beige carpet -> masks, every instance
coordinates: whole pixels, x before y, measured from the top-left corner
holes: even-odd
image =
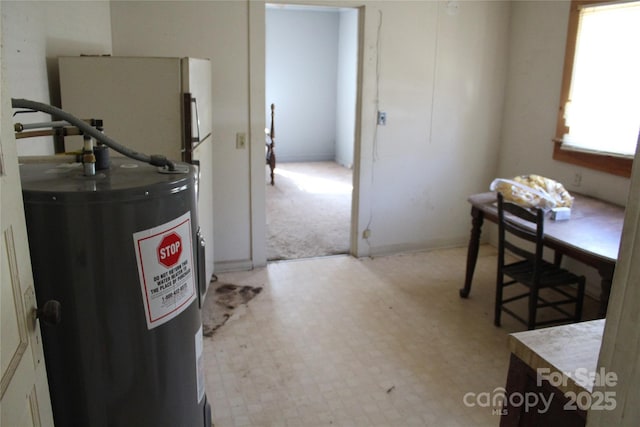
[[[333,162],[312,162],[310,163],[280,163],[276,166],[275,186],[266,184],[267,236],[267,260],[298,259],[348,253],[351,215],[352,171]]]

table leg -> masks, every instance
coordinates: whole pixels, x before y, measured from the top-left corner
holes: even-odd
[[[600,299],[599,316],[602,318],[606,317],[608,302],[610,294],[615,265],[607,264],[599,266],[598,271],[601,277],[601,292]]]
[[[558,250],[555,250],[554,253],[554,265],[559,267],[560,266],[561,266],[563,255],[563,253]]]
[[[464,288],[459,290],[460,297],[467,298],[471,290],[471,286],[478,255],[480,238],[482,225],[483,225],[484,213],[480,210],[472,206],[471,212],[472,220],[472,226],[467,255],[466,275],[465,279]]]

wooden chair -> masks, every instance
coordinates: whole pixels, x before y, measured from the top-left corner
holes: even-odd
[[[274,117],[275,106],[272,102],[271,107],[271,122],[270,131],[267,135],[266,142],[266,163],[270,168],[270,184],[274,186],[274,170],[276,166],[275,145],[275,140]]]
[[[581,321],[585,284],[585,277],[574,274],[556,264],[545,261],[543,256],[544,213],[541,209],[530,210],[504,200],[502,194],[498,193],[498,226],[499,230],[498,259],[494,324],[500,327],[501,313],[504,311],[526,325],[530,330],[540,326],[558,323]],[[519,315],[512,309],[511,303],[528,298],[528,313],[526,318]],[[524,292],[504,298],[502,290],[517,284],[525,288]],[[542,321],[537,321],[538,309],[552,309],[556,316]],[[516,261],[509,263],[504,262],[507,254],[515,255]],[[575,305],[573,313],[567,311],[569,305]]]

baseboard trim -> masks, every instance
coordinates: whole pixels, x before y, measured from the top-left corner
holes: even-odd
[[[310,162],[314,162],[335,161],[335,155],[331,153],[323,154],[299,155],[288,155],[282,154],[277,152],[277,161],[280,163],[293,163]]]
[[[370,256],[382,256],[403,253],[417,252],[441,249],[455,248],[467,245],[467,240],[464,238],[457,238],[453,239],[436,239],[425,242],[414,244],[400,244],[371,247]]]
[[[254,267],[252,260],[237,260],[235,261],[228,261],[216,262],[214,265],[214,273],[222,273],[236,271],[245,271],[252,270]]]

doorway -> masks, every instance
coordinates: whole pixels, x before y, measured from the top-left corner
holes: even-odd
[[[358,67],[358,9],[314,6],[274,5],[267,3],[265,13],[265,106],[267,127],[271,122],[271,104],[275,104],[274,117],[276,166],[274,186],[269,184],[270,179],[266,178],[266,253],[268,261],[303,258],[351,253],[353,177]]]

